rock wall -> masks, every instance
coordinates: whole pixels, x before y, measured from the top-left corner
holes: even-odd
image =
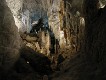
[[[5,70],[9,70],[14,64],[18,58],[19,56],[19,52],[20,44],[19,40],[20,38],[18,32],[18,30],[16,26],[13,18],[12,13],[8,6],[6,4],[5,0],[0,0],[1,4],[0,2],[0,12],[1,10],[0,15],[0,71],[2,74],[2,71],[5,72]]]
[[[15,1],[11,0],[6,0],[6,2],[8,6],[13,14],[13,15],[15,22],[15,23],[18,28],[18,31],[21,27],[25,27],[21,20],[21,13],[20,13],[22,9],[23,4],[23,0],[13,0]]]
[[[84,44],[82,44],[84,40],[84,36],[85,24],[85,20],[82,14],[83,2],[84,1],[80,0],[80,3],[79,1],[75,1],[75,0],[70,1],[66,0],[68,1],[64,1],[65,9],[64,21],[64,25],[63,30],[65,31],[66,39],[67,46],[70,46],[71,51],[72,55],[73,53],[77,53],[81,48],[83,45]]]
[[[87,4],[85,8],[87,13],[85,14],[86,16],[86,30],[85,28],[86,32],[85,34],[86,34],[85,38],[86,36],[85,40],[86,38],[86,49],[85,49],[87,54],[89,55],[85,55],[89,58],[90,57],[92,61],[94,61],[96,63],[102,63],[100,62],[105,61],[104,57],[106,52],[105,49],[105,44],[106,44],[104,40],[105,38],[106,37],[101,35],[105,35],[105,30],[106,32],[105,27],[105,15],[106,17],[105,13],[106,7],[102,8],[104,9],[100,8],[98,10],[97,5],[99,1],[95,0],[97,1],[93,0],[95,1],[93,2],[91,7],[89,7],[89,9]],[[86,3],[89,4],[90,2],[90,0]]]
[[[74,0],[69,1],[67,0],[66,1],[62,0],[56,0],[55,2],[55,0],[51,2],[51,5],[48,10],[48,18],[49,26],[53,33],[54,33],[55,37],[59,42],[60,48],[60,52],[58,53],[63,54],[64,54],[65,58],[67,55],[70,56],[73,54],[79,52],[77,51],[82,51],[79,49],[83,48],[84,38],[85,25],[85,21],[83,13],[83,0],[78,1]]]
[[[61,65],[62,66],[60,72],[52,76],[53,78],[52,80],[83,80],[105,80],[106,78],[106,71],[103,70],[105,70],[106,62],[105,56],[106,50],[105,51],[106,45],[106,40],[105,42],[106,34],[106,23],[106,7],[102,8],[98,8],[98,5],[99,1],[97,0],[84,0],[83,7],[83,17],[85,21],[85,27],[80,29],[83,30],[84,28],[83,35],[83,39],[82,37],[79,38],[82,38],[81,41],[83,41],[81,44],[83,48],[82,49],[78,49],[81,50],[83,49],[83,53],[82,50],[81,53],[76,56],[72,57],[68,60],[64,61]],[[76,18],[74,17],[73,16],[74,22],[76,22]],[[82,18],[80,22],[83,23],[83,19]],[[68,3],[70,2],[69,0]],[[81,25],[83,25],[82,23]],[[77,39],[79,40],[81,39]],[[79,53],[78,51],[77,53]],[[58,76],[59,75],[61,76]]]
[[[68,56],[72,54],[76,53],[83,47],[84,39],[85,22],[85,21],[83,13],[83,0],[78,1],[74,0],[69,1],[67,0],[66,1],[62,0],[52,0],[54,1],[49,1],[51,2],[47,5],[49,6],[47,13],[48,13],[48,19],[49,27],[52,31],[54,33],[55,39],[57,39],[59,42],[60,48],[60,52],[58,53],[62,54],[66,54],[64,56],[68,55]]]

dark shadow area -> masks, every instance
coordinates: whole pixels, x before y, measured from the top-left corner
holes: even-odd
[[[32,49],[28,47],[23,47],[22,49],[21,47],[20,54],[21,54],[20,57],[13,67],[6,73],[3,74],[2,70],[1,68],[0,74],[1,72],[0,76],[1,74],[0,80],[29,80],[27,79],[34,80],[32,79],[37,80],[43,77],[40,76],[46,75],[50,75],[52,72],[51,65],[50,67],[51,63],[50,60],[45,56],[43,54],[37,53]]]
[[[21,58],[22,58],[36,71],[34,72],[38,72],[38,73],[43,75],[46,74],[50,74],[52,71],[51,66],[50,68],[51,63],[49,59],[45,56],[43,54],[37,53],[34,51],[32,51],[34,50],[28,47],[25,47],[21,49]]]
[[[33,25],[31,30],[30,33],[32,33],[37,32],[38,34],[38,31],[42,28],[43,28],[44,23],[43,22],[43,18],[40,18],[38,21],[38,23]]]

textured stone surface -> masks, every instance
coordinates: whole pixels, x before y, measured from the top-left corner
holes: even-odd
[[[84,5],[84,9],[85,13],[84,11],[85,27],[85,31],[83,39],[84,39],[85,43],[84,42],[80,45],[83,45],[84,52],[80,51],[82,52],[76,56],[75,56],[71,58],[73,59],[67,60],[61,64],[64,67],[61,67],[61,71],[57,73],[53,76],[52,75],[53,79],[54,80],[84,80],[104,80],[106,79],[105,75],[106,77],[106,71],[104,71],[105,69],[105,65],[106,67],[105,61],[106,61],[104,57],[105,57],[106,49],[105,51],[106,45],[105,37],[106,29],[105,30],[106,26],[106,24],[105,26],[106,20],[106,7],[103,8],[101,12],[100,9],[97,8],[98,0],[85,0]],[[102,14],[98,14],[99,11]],[[78,51],[77,53],[79,53]],[[74,21],[75,23],[75,20]],[[61,76],[58,76],[59,75]]]
[[[6,0],[6,2],[11,11],[15,21],[15,23],[18,28],[18,29],[22,27],[25,27],[22,22],[20,16],[21,16],[20,11],[22,10],[23,4],[23,0],[13,0],[15,1],[11,0]]]
[[[28,24],[27,27],[29,29],[30,18],[34,20],[31,21],[38,21],[39,18],[43,17],[46,23],[48,20],[49,26],[49,28],[54,35],[54,39],[53,40],[49,37],[48,33],[42,32],[44,31],[39,31],[40,38],[39,43],[40,44],[39,50],[42,52],[49,52],[49,49],[51,45],[50,40],[54,42],[52,48],[54,45],[55,51],[55,56],[52,56],[52,60],[53,66],[59,67],[59,72],[56,72],[52,75],[50,77],[52,80],[105,80],[106,78],[105,72],[106,62],[105,56],[106,50],[106,40],[105,42],[106,36],[105,37],[106,31],[106,7],[101,7],[105,5],[106,1],[104,0],[99,0],[101,1],[95,0],[22,0],[24,1],[18,0],[6,0],[8,4],[8,5],[13,13],[13,16],[15,16],[17,20],[21,20],[16,22],[20,24],[16,27],[22,27],[21,18],[20,12],[21,13],[26,17],[25,19],[26,19],[28,23],[24,23],[24,24]],[[0,61],[1,59],[0,67],[4,67],[5,70],[7,68],[7,64],[10,66],[14,63],[15,59],[14,59],[17,55],[19,46],[18,43],[18,34],[15,26],[12,21],[13,21],[13,18],[9,16],[11,14],[6,7],[6,4],[4,8],[3,4],[0,4],[0,19],[1,17],[0,26],[0,34],[0,48]],[[34,38],[27,36],[26,40],[30,43],[26,45],[32,47],[33,45],[29,42],[32,41],[32,42],[36,41]],[[61,58],[60,59],[63,59],[63,61],[59,60],[58,62],[60,56],[57,55],[61,55],[62,54]],[[37,42],[35,46],[39,46]],[[47,51],[45,51],[45,48],[47,48]],[[11,64],[9,62],[13,61]],[[36,62],[34,59],[34,63]],[[65,58],[65,62],[64,60],[64,57]],[[48,75],[47,78],[49,78],[49,77]],[[1,0],[2,3],[3,0]],[[31,52],[27,53],[30,54],[30,53]],[[10,5],[13,4],[15,5]],[[24,15],[29,15],[27,16]],[[37,17],[32,17],[35,16]]]
[[[12,14],[10,10],[6,4],[7,3],[3,0],[1,0],[0,7],[0,12],[1,10],[0,15],[0,68],[4,68],[2,69],[6,70],[10,69],[13,65],[15,61],[16,61],[19,56],[19,47],[20,49],[19,37],[18,30],[15,24]]]
[[[16,26],[18,27],[18,31],[21,32],[28,32],[29,33],[32,27],[31,28],[31,23],[32,25],[33,21],[38,21],[42,16],[45,21],[46,24],[47,22],[47,12],[46,14],[47,8],[47,1],[45,0],[46,1],[38,0],[40,1],[34,0],[13,0],[15,1],[11,0],[6,0],[7,4],[11,11],[12,11]]]

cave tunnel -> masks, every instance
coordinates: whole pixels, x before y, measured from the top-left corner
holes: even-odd
[[[106,69],[105,71],[106,65],[106,11],[106,0],[0,0],[0,80],[106,80]]]

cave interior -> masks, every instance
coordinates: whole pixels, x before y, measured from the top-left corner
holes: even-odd
[[[106,32],[106,0],[0,0],[0,80],[106,80],[106,70],[105,72],[106,66]]]

